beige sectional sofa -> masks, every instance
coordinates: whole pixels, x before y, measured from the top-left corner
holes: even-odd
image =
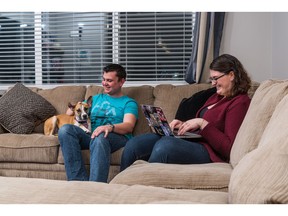
[[[53,177],[57,176],[55,170],[46,170],[53,175],[39,175],[36,171],[26,170],[30,163],[25,162],[21,167],[21,163],[6,161],[1,163],[6,165],[8,176],[16,176],[29,177],[29,171],[32,178],[0,177],[0,203],[288,203],[288,132],[287,128],[288,114],[287,110],[288,104],[288,80],[267,80],[259,86],[254,85],[254,90],[258,87],[252,99],[250,107],[238,133],[231,152],[231,160],[229,164],[217,163],[199,165],[151,164],[141,161],[137,161],[130,167],[115,176],[109,184],[90,182],[71,182],[36,178]],[[205,84],[195,84],[197,85],[176,86],[166,85],[153,87],[149,86],[137,87],[127,87],[126,91],[132,96],[132,92],[139,96],[138,88],[143,88],[145,92],[151,92],[152,98],[144,93],[146,102],[137,101],[141,103],[146,103],[151,99],[151,103],[161,105],[168,113],[168,118],[172,119],[181,98],[190,96],[192,93],[210,87]],[[8,163],[17,164],[20,168],[18,172],[26,175],[17,175],[17,167],[13,173],[7,170],[12,170]],[[137,125],[137,130],[149,131],[149,127],[145,129],[145,121]],[[51,163],[50,167],[64,166],[59,163],[61,157],[58,152],[57,163]],[[62,167],[58,172],[62,175],[64,171]],[[0,175],[5,174],[3,166]],[[39,93],[49,90],[38,90]],[[0,151],[8,151],[2,147]],[[46,97],[53,105],[52,100]],[[43,166],[38,163],[38,168]],[[121,152],[118,152],[118,160]],[[119,167],[119,163],[114,167]],[[169,94],[169,100],[166,99]]]
[[[0,126],[0,176],[15,177],[21,177],[40,178],[60,180],[66,180],[64,162],[58,138],[54,136],[45,136],[43,133],[43,123],[34,129],[33,134],[20,134],[10,133]],[[161,106],[167,114],[167,118],[171,121],[174,117],[179,104],[183,97],[188,97],[197,92],[211,87],[211,84],[195,84],[191,85],[183,85],[179,86],[167,85],[159,85],[154,87],[148,85],[133,87],[123,87],[124,93],[133,98],[140,104],[153,104]],[[65,113],[67,109],[68,102],[75,103],[103,91],[102,86],[91,85],[89,86],[61,86],[49,89],[30,88],[35,92],[40,95],[53,105],[56,110],[56,114]],[[111,158],[111,162],[109,177],[109,181],[119,172],[122,149],[113,153]],[[140,116],[135,129],[134,134],[150,132],[150,128],[147,126],[147,122],[139,107],[139,114]],[[82,150],[85,163],[89,168],[89,150]],[[256,83],[251,90],[252,95],[257,86]]]

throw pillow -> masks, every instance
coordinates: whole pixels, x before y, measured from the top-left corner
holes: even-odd
[[[7,130],[12,133],[21,134],[30,134],[38,124],[39,124],[55,114],[56,112],[55,108],[46,100],[42,97],[25,86],[21,83],[17,83],[8,91],[0,98],[0,124]]]

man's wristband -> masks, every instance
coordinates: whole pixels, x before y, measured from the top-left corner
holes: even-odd
[[[108,125],[112,128],[111,132],[113,132],[115,127],[114,124],[109,123]]]

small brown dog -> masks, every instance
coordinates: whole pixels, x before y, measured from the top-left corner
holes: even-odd
[[[80,127],[81,128],[87,133],[91,132],[91,124],[90,119],[88,113],[91,106],[92,101],[92,97],[90,96],[87,100],[87,102],[79,102],[73,106],[70,102],[68,105],[69,109],[71,109],[73,113],[73,115],[62,114],[50,117],[50,118],[45,121],[44,126],[44,134],[47,135],[53,135],[57,133],[58,129],[64,125],[65,124],[73,124]]]

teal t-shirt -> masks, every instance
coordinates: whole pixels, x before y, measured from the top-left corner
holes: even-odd
[[[90,111],[90,115],[92,131],[94,131],[96,127],[101,126],[99,125],[115,124],[122,123],[125,114],[130,113],[134,115],[138,120],[138,107],[137,102],[133,99],[127,96],[115,97],[111,97],[110,95],[106,94],[98,94],[93,96],[92,101],[92,105]],[[132,135],[133,134],[128,134],[126,136],[131,139]]]

